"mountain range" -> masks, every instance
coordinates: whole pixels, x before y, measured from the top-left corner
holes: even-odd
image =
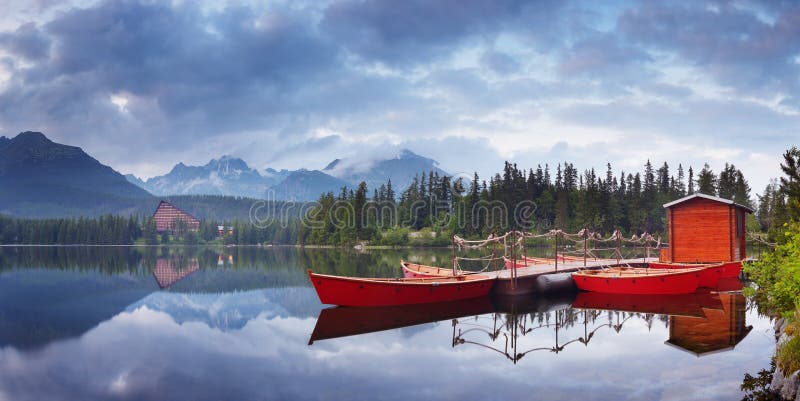
[[[395,190],[402,190],[410,184],[414,176],[424,172],[436,172],[442,175],[447,174],[438,167],[435,160],[420,156],[408,150],[402,150],[396,157],[368,162],[361,162],[345,159],[336,159],[321,170],[300,169],[296,170],[276,170],[268,167],[262,173],[252,168],[242,159],[224,156],[219,159],[213,159],[203,166],[188,166],[180,162],[167,174],[150,178],[145,181],[130,174],[126,176],[127,180],[157,196],[176,195],[222,195],[279,200],[305,201],[316,200],[320,194],[327,192],[338,193],[343,187],[354,188],[364,180],[370,189],[377,188],[391,179]]]
[[[191,166],[179,163],[164,175],[142,180],[130,174],[124,176],[110,167],[102,164],[78,147],[55,143],[39,132],[23,132],[12,138],[0,136],[0,214],[31,217],[94,216],[107,213],[118,214],[151,213],[158,198],[173,199],[205,209],[223,204],[236,204],[236,213],[249,202],[242,202],[230,197],[303,201],[315,200],[324,192],[340,192],[342,187],[354,188],[362,181],[366,181],[371,190],[391,180],[396,191],[401,192],[419,173],[433,171],[442,175],[447,173],[438,168],[437,162],[404,150],[394,157],[368,162],[360,162],[350,159],[336,159],[321,170],[278,170],[270,168],[260,171],[252,168],[242,159],[226,156],[212,160],[201,166]]]

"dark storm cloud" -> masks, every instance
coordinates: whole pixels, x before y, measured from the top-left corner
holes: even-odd
[[[503,31],[525,31],[533,27],[540,33],[557,32],[555,15],[568,3],[562,1],[472,0],[466,1],[458,0],[436,1],[417,0],[403,1],[375,0],[348,0],[333,4],[326,11],[321,26],[351,52],[367,60],[373,60],[401,66],[417,64],[449,56],[461,44],[469,40],[490,40]]]
[[[151,3],[123,2],[107,2],[93,8],[76,9],[60,15],[43,27],[52,43],[49,56],[30,67],[17,70],[10,86],[0,97],[0,113],[5,111],[4,121],[12,118],[8,110],[23,109],[16,117],[26,117],[31,122],[63,122],[71,109],[84,116],[108,110],[97,109],[97,104],[108,106],[111,94],[129,94],[133,99],[129,106],[132,113],[154,111],[136,103],[136,98],[156,101],[155,111],[198,134],[257,127],[263,119],[285,107],[286,98],[295,95],[304,86],[318,81],[323,74],[336,67],[337,50],[311,32],[307,22],[285,10],[271,10],[258,14],[248,8],[227,8],[222,12],[205,16],[190,6],[173,7]],[[39,47],[17,45],[31,42],[31,27],[23,27],[11,34],[6,34],[5,47],[31,57],[43,58],[45,52]],[[145,121],[156,116],[139,114],[136,118]]]
[[[708,4],[699,2],[683,3],[676,5],[653,2],[643,2],[640,6],[624,11],[618,21],[620,30],[628,40],[654,50],[674,52],[692,64],[705,70],[724,85],[748,91],[765,93],[769,91],[789,92],[790,96],[796,98],[798,87],[797,77],[800,70],[796,58],[800,52],[800,7],[795,3],[793,7],[779,7],[775,12],[774,23],[760,19],[756,9],[741,8],[733,3]]]
[[[43,16],[25,25],[15,21],[0,36],[0,135],[39,129],[59,141],[82,146],[110,165],[142,174],[163,173],[178,161],[203,162],[223,154],[237,153],[254,165],[279,167],[314,167],[313,162],[348,156],[341,151],[401,144],[425,155],[474,153],[472,146],[493,154],[485,159],[501,158],[496,134],[520,143],[516,154],[549,157],[540,150],[554,136],[567,138],[568,150],[602,139],[584,132],[598,127],[611,132],[637,131],[683,139],[719,132],[747,139],[753,150],[770,148],[763,134],[787,141],[786,132],[797,125],[797,117],[774,107],[780,96],[790,113],[799,107],[800,12],[795,2],[624,2],[611,4],[586,1],[445,0],[439,1],[340,0],[327,3],[301,1],[266,5],[217,4],[205,11],[192,2],[104,1],[81,9],[62,4],[35,14]],[[471,170],[469,158],[455,158],[446,170]]]
[[[50,45],[50,41],[32,21],[19,26],[13,33],[0,33],[0,47],[7,49],[11,53],[20,56],[28,60],[38,60],[47,57]]]

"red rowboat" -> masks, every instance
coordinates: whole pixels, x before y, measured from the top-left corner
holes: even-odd
[[[536,261],[531,258],[526,258],[522,260],[516,259],[518,260],[512,260],[504,256],[503,259],[506,269],[518,268],[531,266],[537,264],[543,264],[548,262],[540,262]]]
[[[488,295],[495,279],[480,275],[466,275],[450,277],[414,278],[357,278],[316,274],[309,270],[309,277],[322,303],[345,306],[377,306],[402,305],[443,302],[474,298]]]
[[[721,271],[720,278],[738,278],[741,272],[742,266],[742,261],[730,262],[714,263],[713,265],[720,265]],[[664,269],[680,269],[689,268],[712,265],[711,263],[699,264],[701,263],[674,263],[653,262],[649,263],[649,268]]]
[[[412,263],[401,260],[401,265],[403,272],[405,278],[421,278],[444,277],[453,277],[453,272],[452,268],[447,268],[430,266]]]
[[[600,270],[585,270],[572,273],[573,278],[578,289],[585,291],[624,294],[685,294],[694,292],[698,287],[703,268],[675,269],[668,270],[664,269],[655,269],[614,267]]]

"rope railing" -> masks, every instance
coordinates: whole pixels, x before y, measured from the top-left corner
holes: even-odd
[[[533,239],[553,239],[555,248],[552,256],[544,258],[553,261],[557,272],[559,263],[570,263],[574,268],[574,263],[582,259],[585,267],[588,260],[609,259],[616,259],[618,264],[643,253],[642,260],[646,261],[652,249],[659,250],[662,246],[661,235],[656,236],[646,232],[625,237],[620,230],[616,230],[606,237],[601,233],[584,228],[573,234],[560,229],[553,229],[543,233],[536,233],[518,230],[513,230],[501,235],[493,233],[484,239],[470,240],[453,234],[453,255],[452,264],[453,274],[469,274],[488,271],[494,264],[494,270],[507,267],[508,258],[515,262],[511,266],[528,266],[537,262],[539,258],[527,258],[526,241]],[[474,250],[491,248],[491,254],[476,257],[458,256],[456,251]],[[480,270],[463,270],[461,262],[482,262]],[[512,279],[516,277],[516,269],[511,269]],[[516,264],[518,260],[522,260],[521,265]],[[503,252],[496,252],[500,247]],[[627,249],[623,255],[623,247]],[[606,253],[602,258],[600,253]],[[503,264],[497,264],[502,260]]]
[[[776,243],[770,242],[766,240],[760,235],[755,234],[750,232],[746,233],[752,240],[770,247],[776,247],[777,245]]]

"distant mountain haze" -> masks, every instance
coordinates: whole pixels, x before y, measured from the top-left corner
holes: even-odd
[[[292,170],[267,168],[261,173],[249,167],[244,160],[227,156],[212,160],[204,166],[188,166],[180,162],[167,174],[151,178],[145,181],[131,175],[126,176],[129,181],[159,196],[176,195],[221,195],[284,200],[303,201],[316,200],[320,194],[327,192],[338,193],[342,187],[355,188],[361,181],[365,181],[370,189],[377,188],[391,179],[395,190],[401,191],[409,185],[415,176],[425,172],[436,172],[442,175],[448,174],[440,169],[437,162],[404,149],[396,157],[368,162],[346,159],[335,159],[322,170],[312,170],[304,169]]]
[[[353,187],[352,183],[337,178],[318,170],[308,170],[303,169],[292,172],[282,182],[268,189],[266,194],[267,199],[301,201],[309,201],[318,199],[320,194],[328,192],[338,193],[342,187]]]
[[[380,160],[376,160],[370,163],[362,163],[354,160],[342,159],[337,159],[327,165],[323,171],[350,183],[356,185],[362,181],[366,182],[370,190],[377,188],[391,179],[394,188],[401,191],[407,188],[411,183],[415,175],[434,171],[440,175],[449,175],[438,167],[438,161],[418,155],[407,149],[403,149],[396,157]]]
[[[151,178],[145,182],[135,177],[128,177],[129,181],[158,196],[173,195],[222,195],[261,198],[266,188],[277,183],[276,179],[261,175],[257,170],[250,168],[244,160],[223,155],[220,159],[213,159],[203,166],[188,166],[179,162],[168,174]]]
[[[398,193],[407,187],[414,177],[424,172],[434,171],[446,175],[434,160],[403,150],[393,157],[366,162],[346,158],[333,160],[322,170],[293,170],[268,168],[260,171],[250,167],[244,160],[229,156],[213,159],[201,167],[179,163],[168,173],[145,181],[131,174],[123,175],[93,158],[78,147],[55,143],[39,132],[23,132],[12,138],[0,136],[0,214],[28,217],[96,216],[103,213],[122,214],[150,214],[160,198],[183,197],[206,215],[220,215],[209,208],[235,204],[236,213],[246,215],[246,198],[300,201],[316,200],[324,192],[340,193],[342,187],[353,189],[362,181],[366,181],[371,191],[390,180]],[[242,198],[240,202],[231,197]]]

